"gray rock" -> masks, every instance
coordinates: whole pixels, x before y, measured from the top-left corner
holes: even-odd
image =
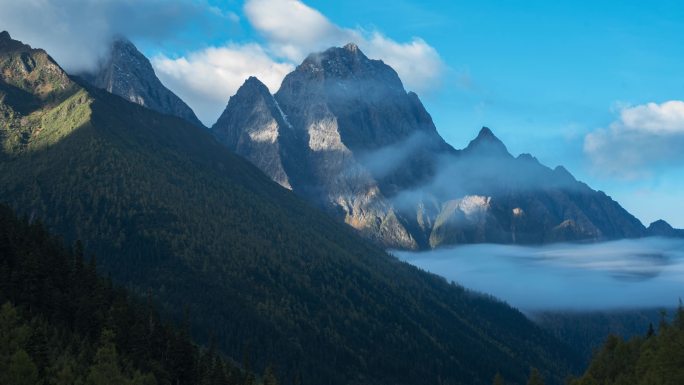
[[[118,38],[112,42],[107,59],[100,64],[95,72],[82,74],[82,78],[97,87],[158,112],[179,117],[188,121],[200,127],[204,127],[190,107],[171,91],[163,85],[156,75],[152,66],[147,58],[129,41],[123,38]]]

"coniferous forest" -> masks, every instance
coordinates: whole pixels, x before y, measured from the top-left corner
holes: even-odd
[[[186,326],[174,327],[161,320],[149,301],[131,298],[125,290],[113,287],[111,281],[97,275],[94,257],[84,258],[81,242],[77,242],[73,248],[65,248],[58,239],[51,236],[39,222],[33,223],[17,218],[9,208],[0,205],[0,351],[0,384],[53,384],[57,385],[78,384],[90,385],[107,384],[151,385],[156,384],[275,384],[275,379],[269,368],[263,377],[263,382],[257,382],[255,376],[247,371],[249,362],[237,364],[222,357],[213,345],[205,350],[192,343]]]
[[[672,322],[666,322],[665,313],[657,328],[651,324],[644,336],[632,338],[628,340],[612,335],[608,337],[604,345],[595,355],[588,368],[582,377],[570,383],[573,385],[645,385],[649,384],[668,385],[684,384],[684,309],[680,303]]]

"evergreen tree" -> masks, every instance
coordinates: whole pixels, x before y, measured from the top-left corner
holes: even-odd
[[[539,369],[533,368],[531,368],[529,378],[527,384],[528,385],[544,385],[544,381],[541,375],[538,370]]]
[[[96,353],[93,365],[90,368],[87,380],[87,385],[128,385],[124,377],[120,366],[116,348],[113,342],[114,338],[114,334],[111,330],[105,329],[102,333],[100,345]]]
[[[38,370],[36,366],[25,350],[19,350],[11,356],[7,373],[6,384],[19,385],[35,385],[39,384]]]

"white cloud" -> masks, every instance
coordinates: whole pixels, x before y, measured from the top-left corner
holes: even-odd
[[[444,66],[436,50],[420,38],[415,38],[407,43],[398,43],[384,36],[378,32],[374,32],[368,40],[361,42],[361,48],[366,50],[368,55],[373,58],[380,58],[395,69],[404,83],[409,89],[417,91],[425,91],[433,88],[438,85]]]
[[[308,53],[326,48],[336,44],[344,44],[359,37],[352,31],[343,29],[330,22],[326,17],[316,10],[297,0],[249,0],[245,2],[244,11],[251,25],[262,34],[275,54],[296,62],[301,61]]]
[[[637,131],[647,132],[655,134],[669,134],[684,133],[684,101],[673,100],[660,104],[650,103],[633,107],[624,108],[620,113],[621,119],[621,124],[625,129]]]
[[[21,40],[35,47],[43,48],[48,52],[66,69],[71,72],[78,72],[93,68],[99,58],[107,52],[109,42],[113,36],[121,34],[133,39],[137,38],[162,39],[173,35],[182,27],[192,23],[203,23],[208,13],[205,7],[193,0],[182,0],[171,2],[162,0],[0,0],[0,28],[8,30],[13,38]]]
[[[655,103],[633,106],[621,106],[619,110],[619,118],[606,128],[600,129],[586,135],[584,142],[584,150],[599,172],[618,177],[632,179],[649,175],[655,168],[666,168],[679,167],[684,159],[684,101],[673,100],[659,104]]]
[[[249,44],[243,45],[230,44],[218,48],[212,47],[178,58],[170,58],[160,55],[153,58],[152,63],[157,74],[165,85],[175,91],[182,99],[189,101],[200,119],[207,125],[212,125],[223,110],[228,100],[249,76],[257,76],[273,93],[277,90],[284,76],[295,68],[292,64],[274,61],[258,44]]]

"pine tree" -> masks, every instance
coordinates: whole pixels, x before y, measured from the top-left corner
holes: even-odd
[[[11,356],[7,374],[7,384],[18,385],[37,385],[39,380],[38,371],[36,366],[25,350],[21,349]]]
[[[265,370],[263,377],[262,384],[265,385],[278,385],[277,379],[276,379],[273,368],[269,365]]]
[[[527,385],[544,385],[544,382],[542,377],[538,370],[535,368],[531,368],[530,375],[528,380]]]
[[[118,360],[118,356],[113,342],[114,338],[114,334],[111,330],[105,329],[102,333],[100,345],[96,353],[93,365],[90,368],[87,380],[87,385],[127,385],[122,372]]]

